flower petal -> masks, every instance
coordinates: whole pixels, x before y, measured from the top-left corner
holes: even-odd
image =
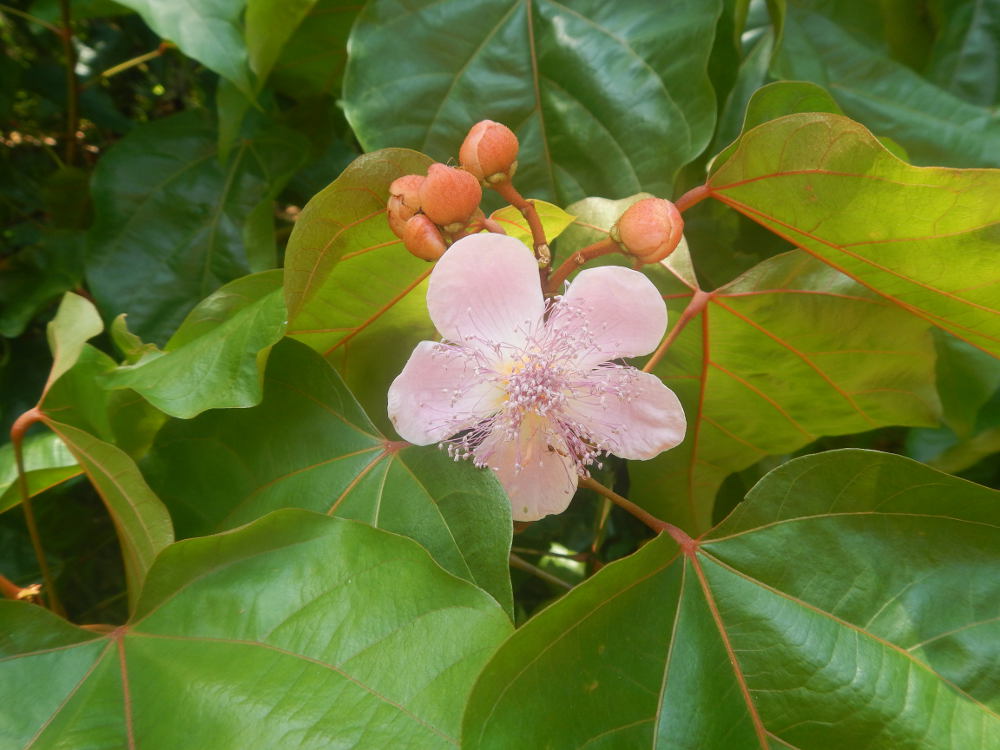
[[[655,349],[665,333],[667,321],[667,310],[661,295],[649,279],[638,271],[616,266],[607,266],[582,271],[571,283],[550,322],[550,328],[557,330],[563,328],[577,335],[586,330],[589,346],[584,348],[578,360],[581,367],[586,368],[613,359],[647,354]]]
[[[470,235],[454,243],[439,260],[430,277],[427,300],[430,316],[438,331],[445,339],[481,350],[493,348],[497,343],[522,348],[530,332],[540,326],[544,305],[536,260],[528,248],[512,237],[491,233]]]
[[[548,515],[560,513],[568,506],[575,492],[578,479],[576,465],[561,437],[547,429],[547,420],[536,415],[526,415],[516,440],[508,440],[502,430],[492,432],[476,450],[477,459],[483,459],[496,474],[511,501],[513,521],[536,521]]]
[[[610,365],[597,368],[586,377],[591,387],[577,390],[587,394],[571,396],[566,407],[592,441],[612,454],[627,459],[647,460],[683,442],[686,429],[686,420],[682,406],[673,391],[668,388],[654,375],[631,368]]]
[[[388,391],[388,415],[397,432],[403,439],[418,445],[433,444],[473,425],[497,412],[504,395],[495,382],[476,375],[476,362],[471,352],[454,346],[424,341],[418,344],[402,371],[393,382]]]

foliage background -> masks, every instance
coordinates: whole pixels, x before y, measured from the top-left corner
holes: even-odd
[[[523,145],[517,184],[524,195],[561,204],[589,226],[606,227],[617,213],[607,202],[647,192],[676,199],[734,154],[713,158],[750,126],[796,112],[842,113],[863,124],[893,152],[915,165],[1000,168],[1000,4],[987,0],[775,0],[769,3],[732,0],[610,3],[494,0],[440,3],[237,0],[179,5],[168,0],[15,1],[0,6],[0,77],[2,257],[0,261],[0,418],[4,431],[44,393],[52,361],[45,330],[66,290],[94,301],[105,328],[75,364],[77,375],[44,395],[51,409],[70,409],[60,420],[124,451],[170,509],[178,539],[231,528],[289,503],[279,497],[232,517],[227,509],[243,501],[202,477],[177,472],[207,434],[260,457],[265,449],[243,441],[268,419],[217,409],[262,404],[277,415],[296,407],[260,369],[268,352],[297,373],[318,365],[292,337],[329,356],[367,412],[314,427],[325,436],[357,428],[391,434],[379,402],[414,341],[429,335],[417,292],[348,347],[335,334],[309,334],[312,289],[272,270],[286,265],[293,275],[317,224],[302,209],[315,194],[334,212],[343,195],[328,185],[362,152],[405,147],[448,162],[472,122],[490,117],[515,127]],[[848,331],[869,350],[908,350],[900,360],[859,356],[831,365],[867,387],[891,370],[893,387],[919,393],[919,402],[828,410],[822,383],[786,397],[812,405],[808,427],[786,437],[736,386],[710,381],[705,414],[751,425],[734,440],[747,442],[756,422],[767,449],[748,452],[723,440],[684,448],[633,471],[611,461],[597,478],[694,533],[722,520],[765,473],[796,456],[851,446],[898,453],[986,486],[1000,489],[1000,368],[991,356],[894,310],[857,312],[846,306],[739,306],[753,283],[740,275],[755,266],[784,289],[836,289],[845,281],[828,268],[782,254],[794,246],[722,201],[704,201],[684,214],[692,267],[658,277],[676,319],[691,291],[677,281],[685,273],[705,290],[725,289],[711,315],[719,367],[746,376],[746,357],[763,357],[791,383],[806,382],[807,368],[767,346],[775,336],[818,351]],[[35,510],[70,621],[120,624],[128,617],[126,577],[113,521],[67,451],[37,426],[31,434],[39,468]],[[648,529],[592,493],[583,490],[569,511],[514,536],[513,596],[483,566],[441,546],[433,528],[422,541],[447,570],[462,571],[513,609],[518,624],[608,562],[632,553],[649,540]],[[0,572],[21,585],[40,579],[13,486],[12,450],[0,447]],[[400,505],[415,493],[411,478],[434,475],[433,460],[405,451],[376,465]],[[407,285],[426,269],[416,260],[347,269],[335,283],[352,290],[379,278]],[[683,384],[707,357],[693,335],[681,338],[660,374],[693,403]],[[293,430],[281,436],[293,452],[342,450],[340,437],[317,443]],[[222,351],[231,368],[205,381],[198,367],[206,350]],[[555,246],[557,257],[588,242],[587,225],[568,227]],[[659,489],[665,479],[689,488],[690,515]],[[366,185],[393,179],[373,162],[356,172]],[[127,369],[158,348],[169,353],[155,369]],[[341,386],[326,384],[314,392],[338,404]],[[213,493],[216,510],[205,512],[189,499]],[[427,159],[411,153],[397,158],[417,172]],[[762,337],[741,329],[745,317],[760,322]],[[288,243],[301,216],[299,246]],[[744,414],[718,416],[736,402]],[[348,299],[336,315],[355,316]]]

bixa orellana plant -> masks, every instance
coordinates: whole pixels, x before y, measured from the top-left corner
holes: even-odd
[[[32,521],[30,497],[57,479],[40,452],[64,446],[63,472],[86,474],[114,521],[125,562],[129,616],[123,623],[69,623],[49,576],[0,604],[0,746],[14,748],[816,748],[1000,748],[1000,504],[996,492],[897,455],[853,448],[792,455],[818,438],[895,425],[934,425],[942,408],[935,385],[935,340],[955,339],[980,358],[999,354],[996,171],[913,167],[896,157],[861,125],[837,113],[792,113],[753,124],[711,162],[706,182],[676,198],[586,199],[564,209],[518,192],[519,140],[504,124],[474,124],[451,164],[392,147],[362,155],[303,208],[289,241],[284,268],[237,278],[196,306],[162,348],[135,335],[118,316],[108,331],[122,362],[85,343],[104,329],[90,301],[68,293],[48,329],[54,365],[39,402],[14,425],[20,484],[3,495]],[[699,248],[684,241],[684,213],[707,202],[744,215],[792,245],[715,289],[699,283]],[[768,456],[782,456],[738,504],[719,491],[724,479]],[[529,585],[556,587],[532,598]]]

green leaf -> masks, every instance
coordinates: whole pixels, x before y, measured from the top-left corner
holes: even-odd
[[[0,271],[0,336],[13,338],[21,335],[30,321],[56,298],[68,291],[80,286],[83,275],[83,245],[84,233],[77,231],[47,231],[41,237],[37,245],[26,248],[4,259],[4,266]]]
[[[77,362],[86,342],[103,331],[103,324],[96,310],[90,301],[76,294],[67,292],[63,297],[55,316],[49,323],[46,330],[49,346],[53,359],[53,364],[47,381],[43,390],[43,394],[67,371]]]
[[[127,324],[127,313],[122,313],[113,320],[109,328],[109,334],[115,346],[125,357],[125,362],[129,364],[135,364],[146,358],[159,356],[162,352],[155,344],[143,342],[140,337],[130,331]]]
[[[247,53],[240,24],[240,18],[247,0],[212,0],[208,2],[192,2],[188,0],[179,4],[176,0],[115,0],[120,4],[137,12],[151,29],[163,38],[172,42],[185,54],[232,82],[248,96],[253,97],[252,77],[248,66]]]
[[[362,521],[416,539],[447,570],[486,589],[510,611],[511,595],[507,561],[511,537],[510,503],[491,473],[464,463],[455,464],[445,452],[389,442],[376,430],[336,373],[323,359],[298,342],[286,341],[275,347],[266,372],[263,401],[255,409],[212,411],[188,422],[171,422],[161,431],[143,468],[153,487],[169,506],[181,536],[207,534],[239,526],[278,508],[298,507]]]
[[[982,749],[1000,744],[1000,686],[993,668],[1000,653],[1000,495],[894,455],[852,450],[834,451],[791,461],[764,478],[723,525],[682,550],[666,532],[629,558],[609,565],[523,626],[495,653],[476,684],[462,725],[464,749],[519,747],[782,748]]]
[[[76,460],[64,444],[57,436],[49,433],[31,435],[25,438],[23,444],[24,461],[30,497],[37,495],[49,488],[80,474],[81,470]],[[17,483],[17,469],[12,444],[8,442],[0,447],[0,513],[20,503],[21,499]]]
[[[652,0],[613,4],[592,0],[566,5],[548,0],[531,3],[501,0],[438,4],[381,0],[365,5],[352,31],[344,89],[346,113],[365,150],[398,145],[419,149],[444,162],[454,157],[469,127],[484,117],[502,122],[515,129],[521,144],[517,185],[523,193],[564,203],[594,194],[617,198],[643,191],[669,195],[676,171],[706,148],[715,118],[715,99],[706,70],[722,0],[688,0],[666,4]]]
[[[166,508],[151,490],[133,460],[122,450],[84,431],[70,425],[45,418],[44,422],[66,445],[102,499],[115,524],[124,559],[130,606],[134,605],[147,572],[155,556],[174,540],[172,523]]]
[[[574,222],[575,217],[558,206],[544,201],[532,201],[544,230],[546,238],[550,243]],[[520,211],[513,206],[506,206],[492,213],[490,217],[501,225],[507,234],[531,246],[533,245],[531,230]]]
[[[718,165],[707,183],[711,195],[879,294],[893,304],[994,355],[1000,354],[1000,286],[982,282],[982,269],[991,267],[996,255],[997,216],[994,196],[1000,188],[1000,171],[911,167],[888,153],[862,125],[833,114],[799,114],[773,120],[745,133],[731,157]]]
[[[218,141],[215,126],[204,113],[192,111],[140,125],[102,157],[94,174],[95,223],[89,234],[88,282],[101,310],[108,318],[127,311],[132,328],[144,339],[162,344],[195,304],[223,284],[250,272],[250,263],[243,230],[260,203],[271,204],[275,195],[305,158],[305,140],[292,131],[272,125],[239,143],[224,165],[217,160]]]
[[[285,261],[285,299],[288,311],[288,335],[303,342],[330,359],[369,412],[387,429],[384,398],[389,384],[401,370],[417,341],[436,337],[425,305],[425,281],[433,266],[411,255],[390,231],[385,216],[389,184],[404,174],[425,174],[430,158],[404,149],[388,149],[359,157],[332,183],[308,202],[296,222],[288,243]]]
[[[849,116],[859,120],[875,132],[889,136],[903,145],[917,163],[967,167],[1000,166],[1000,114],[993,109],[968,103],[923,78],[910,68],[888,56],[888,44],[878,36],[892,27],[892,23],[884,25],[879,17],[879,3],[839,3],[839,11],[830,8],[837,3],[819,3],[812,0],[789,0],[783,46],[774,66],[774,73],[783,78],[807,80],[827,87]],[[910,8],[905,15],[915,16]]]
[[[308,14],[316,4],[317,0],[246,0],[246,27],[245,34],[250,66],[257,77],[259,87],[266,80],[286,43]]]
[[[111,388],[130,388],[143,396],[153,405],[169,415],[187,419],[209,409],[253,406],[261,400],[264,367],[271,348],[283,335],[285,328],[285,310],[281,285],[282,272],[274,270],[241,278],[224,286],[194,308],[167,344],[162,354],[149,356],[135,364],[121,366],[107,376],[105,383]]]
[[[997,72],[1000,67],[1000,3],[994,0],[932,0],[931,7],[934,18],[939,24],[925,75],[930,80],[942,88],[971,103],[985,107],[992,107],[1000,101],[1000,77]]]
[[[682,331],[654,372],[680,395],[689,425],[683,445],[648,462],[631,462],[632,496],[646,508],[696,534],[710,526],[714,495],[725,477],[769,455],[789,453],[824,435],[850,434],[888,425],[937,425],[940,409],[934,385],[935,350],[926,323],[891,306],[846,277],[799,252],[772,257],[713,293],[698,292],[679,255],[669,264],[679,280],[692,285],[685,296],[668,295],[673,318],[696,295],[702,295],[704,310]]]
[[[104,377],[115,369],[116,364],[109,356],[90,345],[84,345],[77,362],[45,394],[39,404],[42,414],[85,431],[117,446],[136,459],[144,455],[166,417],[132,390],[110,390],[103,385]]]
[[[309,12],[284,46],[271,72],[271,84],[279,91],[300,100],[326,95],[339,95],[347,59],[347,40],[353,23],[362,5],[350,0],[319,0],[313,3]]]
[[[457,746],[462,707],[476,675],[494,648],[512,630],[508,619],[494,601],[474,587],[445,573],[412,541],[357,523],[299,511],[283,511],[230,534],[176,543],[162,553],[151,571],[136,613],[128,624],[104,636],[71,626],[42,609],[22,603],[0,602],[0,622],[5,633],[0,668],[5,721],[0,727],[7,745],[40,747],[247,748],[322,749],[334,747],[419,749]]]

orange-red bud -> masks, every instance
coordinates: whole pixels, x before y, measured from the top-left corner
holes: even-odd
[[[427,176],[420,187],[419,196],[421,210],[435,225],[446,226],[458,223],[466,224],[479,205],[482,198],[482,189],[477,179],[468,172],[436,162],[429,167]]]
[[[516,135],[505,125],[489,120],[484,120],[477,123],[471,128],[460,149],[459,159],[463,167],[481,181],[489,183],[501,179],[508,179],[512,177],[516,168],[519,145]]]
[[[387,217],[390,228],[396,236],[402,238],[403,229],[407,221],[420,210],[419,189],[425,178],[419,175],[407,175],[397,179],[391,183],[389,190],[390,195],[387,206]]]
[[[624,211],[610,235],[642,263],[653,263],[664,259],[676,248],[682,237],[684,223],[680,213],[672,202],[657,198],[647,198],[637,202]]]
[[[446,250],[446,245],[438,227],[424,214],[416,214],[405,223],[401,238],[408,251],[417,257],[427,261],[437,260]]]

